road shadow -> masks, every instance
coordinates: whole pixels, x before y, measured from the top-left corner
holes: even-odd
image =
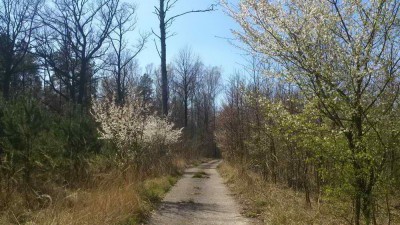
[[[161,215],[164,214],[176,214],[174,213],[183,214],[192,212],[213,213],[218,213],[225,212],[219,208],[217,204],[211,204],[199,203],[195,202],[188,200],[190,201],[174,202],[163,202],[161,206],[160,207],[159,212]]]

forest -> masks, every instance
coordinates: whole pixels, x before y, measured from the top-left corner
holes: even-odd
[[[157,18],[159,26],[146,33],[137,30],[138,16],[136,2],[119,0],[1,0],[0,8],[0,224],[143,224],[188,167],[212,159],[223,159],[218,170],[240,203],[246,206],[243,214],[267,224],[400,224],[400,97],[400,0],[244,0],[236,1],[222,0],[203,8],[180,12],[173,11],[175,6],[185,2],[176,0],[154,0],[153,17]],[[182,46],[172,60],[167,60],[168,41],[176,35],[174,24],[189,14],[206,17],[218,9],[238,25],[231,30],[236,40],[228,41],[244,53],[243,61],[234,74],[225,74],[221,65],[208,65],[196,51],[196,46]],[[148,45],[156,45],[159,64],[141,65],[137,59]]]

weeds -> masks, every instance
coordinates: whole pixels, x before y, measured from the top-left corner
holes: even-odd
[[[145,196],[152,202],[160,202],[165,195],[175,183],[176,183],[177,179],[176,177],[168,176],[167,177],[153,178],[155,179],[148,180],[144,182],[143,187],[144,196]]]

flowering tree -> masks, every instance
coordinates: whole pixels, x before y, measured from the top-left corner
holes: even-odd
[[[144,129],[143,134],[143,142],[149,144],[153,144],[157,143],[161,145],[167,145],[174,144],[178,142],[181,136],[182,127],[181,129],[174,129],[174,124],[167,121],[167,119],[158,117],[159,116],[151,115],[146,120]]]
[[[117,156],[120,162],[126,163],[135,157],[136,152],[133,148],[139,144],[142,134],[145,120],[144,116],[145,109],[141,107],[140,102],[134,101],[128,103],[122,106],[114,103],[114,100],[106,99],[103,101],[95,101],[92,106],[92,114],[96,121],[100,123],[100,127],[99,132],[102,139],[110,140],[117,146]]]
[[[319,111],[334,124],[334,129],[339,131],[347,141],[347,148],[342,151],[345,161],[351,167],[349,183],[353,186],[352,196],[354,201],[354,224],[360,224],[361,212],[367,225],[373,221],[374,192],[377,184],[381,181],[389,161],[389,156],[394,150],[391,145],[399,137],[398,118],[399,84],[400,40],[399,11],[400,1],[396,0],[385,1],[379,0],[368,0],[364,1],[354,0],[242,0],[237,8],[223,1],[229,14],[239,23],[242,29],[234,32],[241,41],[253,51],[260,53],[274,63],[278,69],[275,75],[297,84],[306,98],[316,100]]]
[[[102,101],[99,100],[94,102],[92,106],[92,114],[96,121],[100,123],[100,127],[99,132],[102,139],[106,139],[111,141],[117,146],[117,158],[124,168],[125,170],[133,160],[138,161],[144,150],[150,151],[155,150],[155,146],[165,149],[170,145],[178,142],[181,135],[181,129],[174,129],[174,124],[171,123],[164,119],[154,115],[147,115],[148,113],[147,106],[144,106],[139,100],[128,101],[123,105],[118,104],[113,101],[114,98],[110,98]],[[131,99],[135,99],[133,96]]]

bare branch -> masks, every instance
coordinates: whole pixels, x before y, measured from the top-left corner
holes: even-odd
[[[183,13],[181,13],[171,17],[165,21],[166,24],[171,23],[177,18],[183,16],[187,14],[195,13],[199,13],[215,11],[215,4],[213,4],[207,9],[199,10],[195,10],[187,11]]]

